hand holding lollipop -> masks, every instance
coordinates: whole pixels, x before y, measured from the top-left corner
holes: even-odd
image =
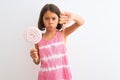
[[[38,43],[41,39],[42,37],[42,33],[38,28],[34,27],[29,27],[29,28],[25,30],[24,35],[24,37],[26,40],[27,41],[30,43],[34,44]],[[38,64],[39,63],[39,59],[38,52],[37,48],[33,48],[30,52],[30,55],[35,63]]]

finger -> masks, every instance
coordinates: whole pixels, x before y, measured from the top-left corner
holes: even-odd
[[[60,20],[69,20],[69,17],[67,16],[60,15]]]
[[[69,21],[59,21],[60,24],[65,24]]]
[[[35,52],[33,51],[38,51],[38,49],[34,48],[30,51]]]
[[[60,15],[69,16],[71,15],[71,12],[67,12],[65,11],[60,13],[62,14]]]
[[[59,22],[63,24],[64,23],[68,22],[70,20],[67,18],[60,18]]]
[[[36,52],[32,53],[29,55],[33,58],[37,58],[38,57],[38,53]]]

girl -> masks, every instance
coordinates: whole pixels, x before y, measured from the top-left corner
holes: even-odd
[[[45,30],[45,32],[46,33],[42,34],[42,38],[39,42],[38,44],[35,44],[35,48],[31,49],[30,53],[31,57],[33,60],[35,64],[40,64],[40,70],[38,76],[38,80],[72,80],[72,78],[70,70],[68,65],[68,61],[66,53],[66,40],[68,36],[69,35],[82,25],[83,25],[84,21],[81,17],[75,14],[68,12],[63,12],[61,13],[59,9],[56,5],[52,4],[47,4],[42,8],[38,22],[38,28],[43,31]],[[63,28],[65,27],[63,26],[71,20],[75,21],[74,22],[71,26],[67,27]]]

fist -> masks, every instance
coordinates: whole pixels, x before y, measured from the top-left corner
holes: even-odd
[[[62,12],[60,15],[60,19],[59,23],[62,24],[66,24],[72,20],[72,16],[73,14],[69,12]]]
[[[33,60],[35,60],[39,58],[39,56],[38,52],[39,54],[38,49],[34,48],[32,50],[31,48],[30,55],[31,56]]]

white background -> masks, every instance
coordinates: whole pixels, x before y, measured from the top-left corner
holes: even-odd
[[[67,41],[67,49],[68,47],[70,65],[73,76],[73,80],[120,80],[120,35],[119,37],[120,31],[120,8],[119,10],[120,4],[119,6],[120,1],[118,0],[0,0],[0,80],[37,80],[38,73],[39,69],[39,65],[37,65],[33,64],[32,60],[29,55],[29,51],[33,46],[25,41],[23,36],[24,30],[28,27],[36,26],[37,28],[37,23],[40,11],[42,6],[47,3],[55,3],[61,10],[62,11],[70,11],[76,13],[80,15],[84,18],[85,22],[86,23],[82,26],[71,35],[68,37]]]

